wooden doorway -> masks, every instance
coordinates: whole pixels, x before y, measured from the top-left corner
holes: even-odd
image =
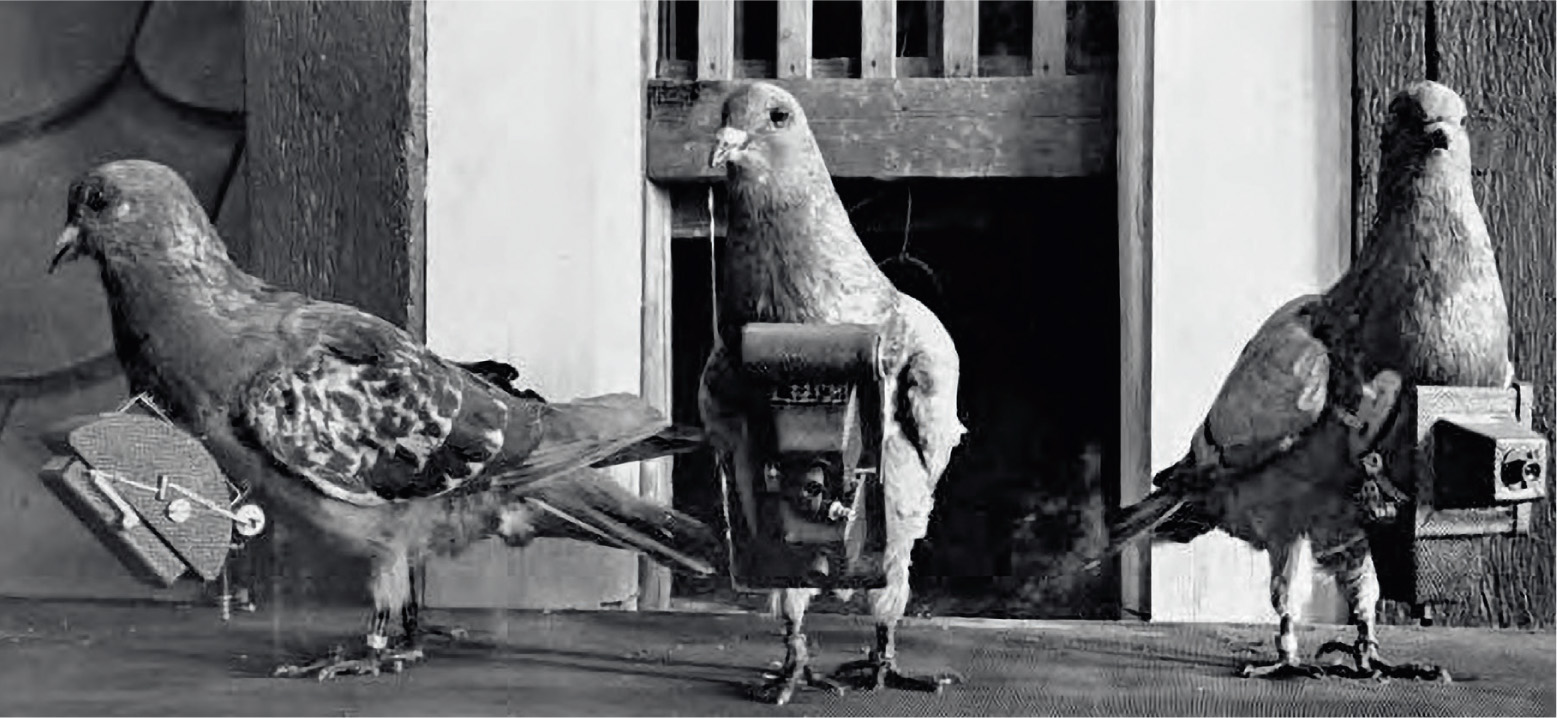
[[[943,481],[930,534],[916,557],[917,611],[1014,617],[1115,617],[1135,580],[1121,582],[1117,571],[1047,583],[1034,580],[1089,543],[1103,540],[1102,508],[1121,499],[1120,462],[1145,463],[1145,428],[1123,404],[1144,400],[1144,235],[1134,219],[1124,234],[1120,216],[1142,217],[1141,164],[1118,172],[1120,13],[1137,15],[1129,3],[1001,2],[752,2],[678,0],[646,3],[647,122],[645,392],[681,421],[697,422],[695,383],[709,345],[710,262],[723,234],[720,176],[706,168],[707,145],[730,81],[772,77],[795,93],[806,108],[838,188],[863,241],[901,288],[938,310],[964,356],[962,408],[972,433]],[[711,521],[722,522],[709,456],[693,455],[645,472],[647,490]],[[676,596],[734,602],[722,577],[701,585],[678,580]],[[890,260],[905,251],[930,269],[928,273]],[[1120,202],[1122,181],[1133,186],[1127,202]],[[1129,119],[1138,132],[1142,119],[1137,109]]]

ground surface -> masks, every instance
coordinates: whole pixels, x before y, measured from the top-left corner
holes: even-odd
[[[457,646],[434,645],[431,661],[400,674],[338,679],[333,683],[269,678],[271,666],[361,632],[366,617],[352,609],[266,610],[221,623],[213,608],[0,600],[0,713],[15,715],[969,715],[1554,715],[1554,633],[1384,626],[1384,647],[1400,659],[1443,663],[1457,676],[1454,684],[1244,680],[1230,675],[1241,662],[1270,654],[1269,626],[1174,625],[1098,622],[983,622],[953,619],[909,620],[900,637],[901,662],[908,671],[954,670],[968,679],[937,697],[886,694],[802,695],[782,709],[748,702],[742,691],[781,650],[774,622],[752,614],[627,613],[431,612],[434,621],[459,623],[473,630],[472,640]],[[810,626],[822,668],[856,657],[871,631],[859,618],[823,614]],[[1323,626],[1302,629],[1305,652],[1331,637],[1352,637],[1350,628]]]

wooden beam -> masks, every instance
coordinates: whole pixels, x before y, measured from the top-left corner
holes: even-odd
[[[671,197],[668,189],[644,178],[642,191],[643,235],[640,394],[649,404],[669,416],[671,412],[672,378],[671,342]],[[669,569],[645,556],[639,556],[639,587],[636,610],[669,610],[673,577]],[[639,463],[639,494],[646,499],[669,506],[673,501],[673,457],[666,457]],[[669,54],[660,45],[662,37],[657,24],[660,17],[657,0],[642,0],[644,26],[642,55],[644,77],[652,79],[658,70],[660,58]]]
[[[1073,76],[1053,79],[991,78],[974,82],[936,78],[881,80],[844,80],[776,81],[799,99],[833,175],[843,177],[1049,177],[1088,176],[1111,171],[1113,81],[1106,77]],[[648,174],[655,181],[717,180],[722,174],[706,166],[708,147],[719,120],[721,104],[734,85],[714,82],[679,82],[659,80],[648,82]]]
[[[245,6],[246,49],[247,163],[254,247],[254,272],[282,286],[321,298],[347,302],[420,334],[421,245],[424,239],[425,112],[425,88],[422,84],[422,3],[338,3],[310,0],[301,2],[255,2]]]
[[[699,0],[698,31],[698,57],[697,78],[707,80],[732,80],[735,63],[734,45],[735,31],[735,0]]]
[[[812,0],[779,0],[777,9],[779,34],[777,50],[778,78],[811,78],[812,30]]]
[[[1120,289],[1120,360],[1119,499],[1122,507],[1142,500],[1151,490],[1150,402],[1151,390],[1151,300],[1152,166],[1154,5],[1143,2],[1118,3],[1119,46],[1117,156]],[[1119,554],[1121,608],[1138,616],[1151,615],[1150,547],[1136,541]]]
[[[1032,0],[1033,19],[1031,61],[1031,71],[1034,76],[1049,77],[1066,75],[1067,27],[1067,2],[1063,0]]]
[[[942,3],[941,46],[937,49],[941,52],[943,75],[949,78],[963,78],[976,76],[979,56],[978,0],[946,0]]]
[[[861,4],[861,77],[867,79],[895,77],[896,65],[897,5],[896,0],[864,0]]]

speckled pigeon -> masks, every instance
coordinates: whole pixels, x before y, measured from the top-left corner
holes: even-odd
[[[129,159],[96,167],[71,184],[66,225],[52,267],[81,255],[96,260],[110,303],[115,348],[134,392],[146,392],[181,426],[200,438],[232,480],[253,486],[277,513],[316,525],[332,549],[368,557],[374,610],[365,656],[336,655],[305,666],[283,666],[282,674],[372,673],[421,658],[413,570],[428,555],[450,555],[490,535],[520,546],[539,536],[573,538],[642,552],[673,568],[705,575],[721,544],[707,526],[688,516],[640,498],[591,466],[655,455],[637,448],[647,442],[673,452],[697,445],[636,396],[614,394],[567,403],[549,403],[516,395],[431,352],[400,328],[356,309],[279,289],[239,270],[183,179],[157,163]],[[404,645],[389,646],[388,622],[399,610],[406,633]]]

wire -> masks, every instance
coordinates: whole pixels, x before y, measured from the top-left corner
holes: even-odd
[[[719,335],[718,272],[715,203],[714,187],[710,183],[707,194],[708,222],[708,230],[710,298],[711,304],[710,312],[713,346],[717,346],[720,340]]]

